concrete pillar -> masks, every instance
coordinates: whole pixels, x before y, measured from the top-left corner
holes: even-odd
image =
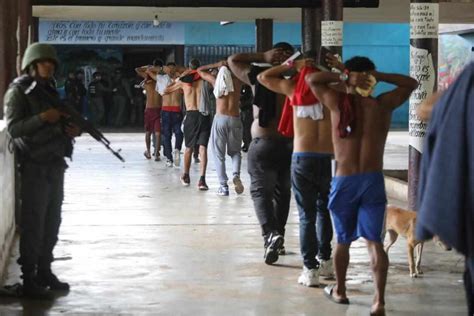
[[[18,4],[17,0],[0,0],[0,79],[0,97],[3,101],[3,96],[7,89],[9,84],[16,75],[17,45],[17,40],[16,36],[17,32],[17,20],[18,22],[17,11]],[[0,119],[3,118],[3,106],[0,106]],[[1,104],[3,104],[2,100]]]
[[[26,49],[30,43],[31,39],[32,23],[32,7],[31,0],[23,0],[19,2],[19,44],[18,42],[19,48],[19,63],[20,63]]]
[[[325,46],[332,52],[342,57],[343,31],[343,0],[322,0],[321,7],[322,11],[321,34],[321,46]]]
[[[321,44],[321,24],[322,14],[320,6],[319,8],[302,8],[302,52],[305,52],[311,50],[319,51]]]
[[[419,104],[437,90],[438,68],[438,36],[439,14],[439,0],[411,0],[410,9],[410,76],[418,80],[419,84],[418,88],[413,92],[410,98],[409,115],[409,146],[408,197],[409,207],[414,210],[416,209],[416,200],[419,178],[419,166],[423,150],[422,146],[426,130],[427,124],[421,121],[417,115],[417,111]]]
[[[34,43],[39,41],[39,18],[35,17],[32,18],[31,31],[31,42]]]
[[[273,45],[273,19],[256,19],[256,43],[255,48],[257,52],[263,52],[271,49]]]

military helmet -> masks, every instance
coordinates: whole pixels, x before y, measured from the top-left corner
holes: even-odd
[[[28,47],[25,52],[22,61],[21,70],[24,71],[34,62],[40,60],[50,60],[54,62],[58,66],[59,62],[56,51],[54,47],[48,44],[40,43],[34,43]]]

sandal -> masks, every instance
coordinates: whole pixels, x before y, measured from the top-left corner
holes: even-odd
[[[337,298],[333,296],[333,293],[336,286],[336,284],[332,284],[327,286],[324,288],[324,293],[327,298],[333,302],[337,304],[349,305],[349,299],[347,298]]]

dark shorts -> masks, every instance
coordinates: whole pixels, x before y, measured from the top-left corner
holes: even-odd
[[[183,126],[185,145],[186,148],[193,148],[197,145],[205,146],[207,147],[209,141],[211,130],[211,120],[210,116],[206,116],[202,115],[199,111],[187,111],[184,119]]]
[[[332,181],[329,203],[328,207],[331,211],[337,235],[338,243],[347,244],[361,237],[370,241],[381,242],[383,241],[386,207],[387,202],[384,183],[384,178],[382,172],[375,172],[346,176],[342,176],[334,177]]]
[[[161,130],[161,109],[159,108],[145,108],[144,115],[144,123],[145,131],[148,132],[160,132]]]

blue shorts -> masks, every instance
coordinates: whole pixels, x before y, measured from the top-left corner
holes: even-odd
[[[386,197],[383,174],[380,172],[375,172],[346,176],[338,176],[333,178],[328,206],[331,212],[337,236],[338,243],[344,244],[348,244],[361,237],[371,241],[382,242],[383,240],[386,206],[387,201]]]

